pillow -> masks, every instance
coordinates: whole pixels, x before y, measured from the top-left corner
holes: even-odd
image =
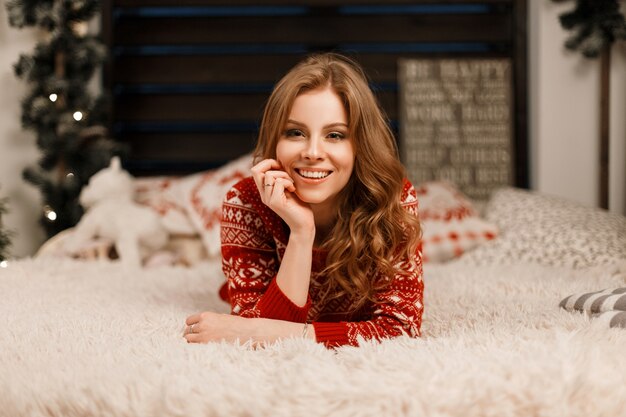
[[[595,318],[605,327],[615,327],[626,328],[626,287],[610,289],[590,293],[574,294],[567,297],[560,302],[559,306],[566,310],[584,312]]]
[[[164,226],[170,234],[183,235],[193,235],[197,234],[196,228],[191,222],[188,216],[184,197],[181,192],[180,184],[182,179],[174,177],[146,177],[134,179],[135,195],[135,201],[140,204],[150,207],[161,217]]]
[[[510,264],[521,261],[556,266],[575,268],[616,264],[626,261],[626,217],[603,210],[584,206],[561,198],[548,196],[535,192],[507,187],[496,191],[485,208],[485,219],[496,224],[501,232],[499,238],[463,256],[463,260],[479,265],[498,263]]]
[[[606,327],[621,328],[626,328],[626,312],[617,310],[613,310],[602,313],[597,317],[597,321],[601,323]]]
[[[416,189],[419,205],[419,214],[422,227],[422,249],[424,262],[442,262],[459,256],[485,242],[493,239],[499,234],[496,226],[480,218],[470,201],[450,183],[439,181],[421,183]]]
[[[198,230],[209,256],[213,257],[219,255],[221,250],[220,228],[223,199],[230,188],[240,180],[251,175],[250,170],[252,166],[252,154],[247,154],[217,169],[189,176],[182,180],[179,186],[179,191],[183,195],[189,217],[196,230]]]
[[[559,306],[564,309],[570,311],[577,311],[591,313],[599,313],[614,310],[626,311],[626,287],[610,289],[595,292],[579,294],[573,294],[567,297],[560,302]]]
[[[247,154],[217,169],[180,178],[162,177],[136,180],[137,200],[153,208],[162,215],[168,226],[168,230],[181,234],[192,234],[199,233],[210,257],[217,256],[220,252],[220,227],[222,204],[225,194],[236,182],[250,175],[252,164],[252,156]],[[480,218],[469,200],[450,184],[443,182],[427,182],[416,188],[419,201],[419,210],[423,233],[422,238],[424,261],[440,262],[459,256],[483,242],[495,238],[498,232],[496,227]]]

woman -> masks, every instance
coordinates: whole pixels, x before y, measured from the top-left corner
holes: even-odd
[[[394,138],[360,67],[349,59],[338,54],[328,53],[309,57],[292,69],[275,87],[267,103],[260,128],[252,176],[237,183],[226,196],[223,207],[222,236],[223,269],[227,278],[227,295],[232,307],[231,316],[207,312],[189,316],[184,337],[190,342],[250,340],[260,343],[291,337],[305,337],[332,347],[358,344],[359,338],[376,340],[406,334],[415,337],[420,335],[423,294],[421,255],[418,249],[420,234],[416,195],[398,158]]]

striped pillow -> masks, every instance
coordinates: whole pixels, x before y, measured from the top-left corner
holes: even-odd
[[[612,289],[607,289],[595,292],[571,295],[562,300],[559,305],[563,308],[569,311],[578,311],[590,313],[599,313],[614,310],[626,311],[626,287]]]
[[[624,328],[626,329],[626,311],[612,310],[613,311],[608,311],[601,314],[595,319],[603,324],[607,327]]]
[[[598,320],[604,322],[610,327],[619,327],[626,328],[626,287],[621,288],[607,289],[601,291],[578,294],[573,294],[565,298],[560,302],[559,306],[565,310],[585,312],[597,316]]]

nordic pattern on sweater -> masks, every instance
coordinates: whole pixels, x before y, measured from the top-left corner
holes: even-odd
[[[346,296],[322,305],[320,301],[320,285],[328,278],[320,273],[325,267],[326,251],[314,249],[309,294],[306,304],[301,307],[292,302],[281,290],[276,283],[276,276],[288,242],[289,229],[279,216],[263,203],[253,179],[249,177],[235,184],[224,198],[221,231],[223,270],[227,279],[227,291],[232,314],[244,317],[261,317],[303,323],[308,320],[314,326],[317,341],[331,347],[348,344],[356,346],[359,338],[379,340],[404,334],[416,337],[420,335],[423,301],[422,257],[419,251],[413,256],[400,260],[396,267],[409,274],[396,274],[385,288],[376,294],[377,304],[368,303],[356,312],[350,314],[346,313],[354,301]],[[415,191],[410,182],[405,180],[402,195],[401,205],[411,213],[417,216],[418,203]],[[376,279],[390,279],[379,275]]]

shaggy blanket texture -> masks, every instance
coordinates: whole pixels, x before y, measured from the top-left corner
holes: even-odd
[[[332,351],[310,341],[291,339],[256,351],[244,345],[215,344],[191,346],[181,337],[186,316],[205,309],[228,311],[215,292],[223,278],[218,263],[207,263],[191,269],[169,268],[129,272],[117,265],[43,259],[17,261],[0,271],[0,314],[3,323],[0,334],[0,416],[418,416],[626,416],[626,329],[613,328],[587,315],[560,310],[558,301],[569,295],[625,285],[626,276],[612,268],[578,270],[534,265],[475,267],[457,261],[443,265],[426,265],[424,336],[418,339],[403,337],[379,343],[363,343],[360,348],[346,347]]]

